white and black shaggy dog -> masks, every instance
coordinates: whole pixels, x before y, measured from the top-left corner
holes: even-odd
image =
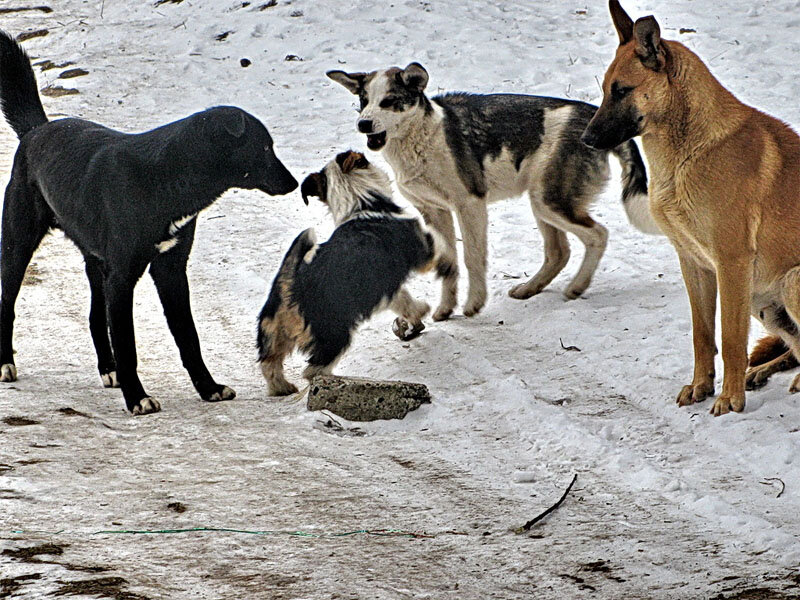
[[[298,348],[310,357],[303,376],[310,381],[315,375],[329,373],[346,350],[358,325],[378,311],[388,307],[400,316],[395,321],[394,332],[403,339],[411,339],[424,329],[422,318],[430,311],[427,304],[413,299],[403,286],[412,273],[435,269],[439,276],[446,277],[454,267],[453,257],[439,235],[427,229],[420,219],[407,215],[393,202],[389,179],[381,169],[369,163],[362,153],[347,151],[339,154],[319,172],[308,176],[300,187],[304,200],[315,195],[328,206],[337,227],[327,242],[317,246],[313,229],[307,229],[293,241],[275,278],[268,298],[259,316],[257,343],[262,372],[268,384],[268,393],[274,397],[298,391],[284,376],[283,363],[285,356]]]
[[[455,237],[452,210],[456,213],[464,244],[464,257],[469,276],[469,291],[463,314],[474,316],[486,303],[487,203],[528,193],[532,209],[544,240],[544,265],[529,281],[511,288],[510,295],[521,300],[541,292],[566,265],[570,254],[566,233],[575,234],[586,247],[584,261],[564,293],[569,299],[578,297],[586,290],[606,247],[607,229],[592,219],[586,209],[603,187],[608,175],[607,153],[584,146],[579,139],[597,108],[586,103],[556,98],[508,94],[485,95],[450,93],[430,98],[424,93],[429,75],[419,63],[412,63],[404,69],[394,67],[368,73],[327,72],[327,76],[360,97],[360,112],[356,128],[367,135],[368,147],[374,151],[384,150],[384,156],[393,169],[400,192],[422,213],[427,223],[442,234],[454,253]],[[623,204],[633,225],[649,233],[660,233],[649,212],[646,172],[636,144],[630,140],[610,150],[620,160],[623,171]],[[442,299],[433,316],[434,320],[447,319],[457,304],[457,270],[442,281]]]

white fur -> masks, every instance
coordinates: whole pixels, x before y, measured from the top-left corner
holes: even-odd
[[[176,220],[171,223],[168,229],[169,235],[174,236],[155,245],[160,254],[167,252],[176,246],[179,240],[175,236],[179,230],[195,218],[197,213],[192,213],[194,214],[187,215]]]
[[[115,388],[119,387],[116,371],[113,371],[106,374],[101,374],[101,379],[104,387],[109,388]]]
[[[138,405],[133,408],[132,415],[141,415],[159,412],[161,409],[160,403],[154,398],[150,397],[145,397],[140,400]]]
[[[17,380],[17,372],[16,368],[14,364],[5,364],[0,367],[0,382],[13,382]]]
[[[645,233],[653,235],[664,235],[653,217],[650,207],[649,195],[644,194],[637,194],[628,198],[624,203],[624,208],[631,224],[639,230]]]
[[[384,171],[371,164],[366,168],[355,169],[347,174],[343,174],[337,162],[333,159],[324,169],[327,180],[327,205],[337,226],[350,219],[359,208],[361,200],[367,197],[370,192],[376,191],[389,198],[393,197],[390,180]]]

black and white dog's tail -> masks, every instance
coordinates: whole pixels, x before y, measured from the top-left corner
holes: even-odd
[[[276,315],[283,302],[282,295],[287,288],[286,283],[291,283],[299,266],[304,260],[308,253],[316,247],[316,235],[313,227],[305,230],[295,238],[285,256],[273,282],[269,296],[261,311],[258,320],[259,324],[257,334],[257,345],[260,361],[265,360],[272,350],[272,340],[270,335],[271,327],[266,327],[265,322],[269,323]]]
[[[48,121],[41,102],[35,77],[28,55],[16,41],[5,31],[0,30],[0,107],[5,118],[18,137],[22,138],[26,133]]]
[[[611,150],[619,160],[622,168],[622,181],[623,185],[622,198],[623,206],[631,224],[642,232],[655,235],[664,235],[652,217],[649,205],[647,174],[637,145],[634,140],[630,140]]]

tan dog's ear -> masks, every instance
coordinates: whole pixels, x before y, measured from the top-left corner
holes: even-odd
[[[369,166],[369,162],[363,154],[357,152],[351,151],[346,156],[342,162],[341,167],[343,174],[347,174],[356,169],[364,169]]]
[[[656,20],[653,16],[647,16],[636,21],[633,28],[633,34],[635,45],[635,52],[645,67],[657,72],[663,70],[665,66],[667,58],[667,51],[666,47],[661,40],[660,32],[660,28]]]
[[[609,0],[609,7],[613,23],[617,31],[621,45],[628,43],[633,37],[633,31],[634,25],[633,21],[623,8],[618,0]]]
[[[362,72],[352,73],[348,73],[338,70],[327,71],[326,76],[343,86],[356,96],[363,88],[367,74]]]

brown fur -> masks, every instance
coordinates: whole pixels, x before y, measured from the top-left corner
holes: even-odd
[[[638,20],[632,28],[617,0],[609,0],[621,43],[604,79],[604,101],[593,121],[604,119],[613,109],[611,85],[633,88],[625,100],[635,112],[651,174],[650,205],[653,216],[678,253],[692,309],[695,366],[693,381],[682,389],[676,401],[681,406],[699,402],[714,393],[715,319],[717,290],[721,301],[722,355],[725,371],[722,391],[710,411],[715,415],[744,410],[749,315],[758,316],[770,331],[781,336],[797,354],[800,349],[796,328],[786,327],[786,314],[795,325],[800,321],[800,137],[784,123],[740,102],[711,75],[710,71],[694,53],[678,42],[661,40],[657,24],[652,17]]]
[[[775,359],[786,353],[789,349],[780,337],[776,335],[767,335],[759,340],[750,352],[748,364],[750,368],[762,365]]]

